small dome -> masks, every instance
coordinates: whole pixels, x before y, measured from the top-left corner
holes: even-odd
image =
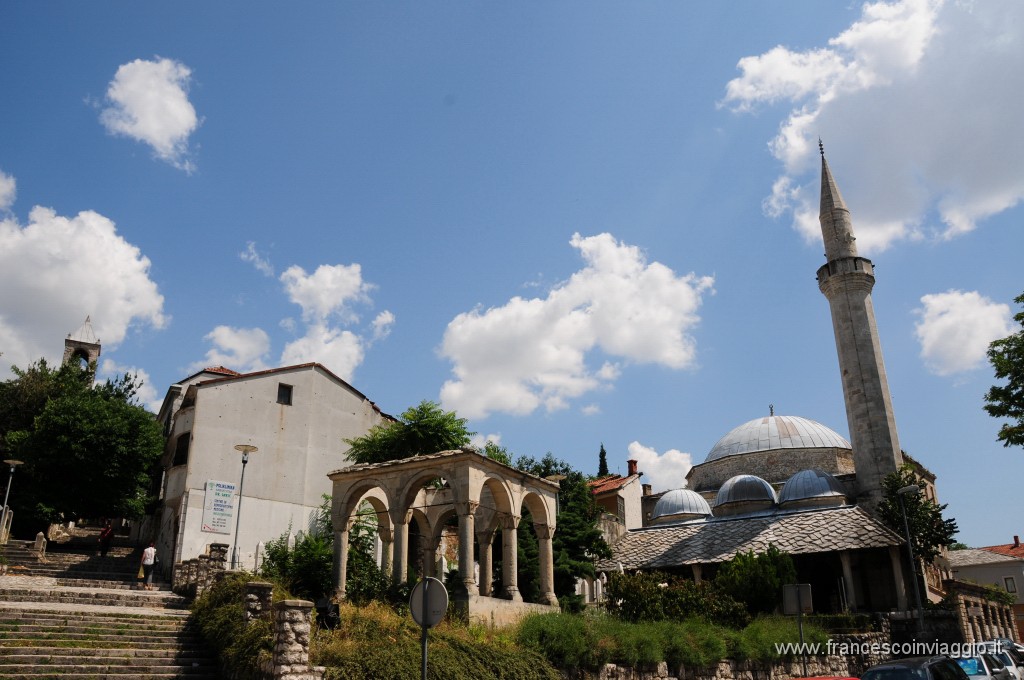
[[[662,523],[672,520],[681,520],[696,519],[711,516],[712,511],[706,500],[698,493],[689,489],[674,489],[663,494],[656,504],[651,516],[651,523]]]
[[[829,473],[816,469],[808,469],[796,473],[786,481],[779,495],[779,505],[786,507],[797,507],[811,505],[840,505],[844,503],[846,498],[846,493],[842,484]]]
[[[726,481],[718,491],[714,506],[716,515],[742,514],[772,508],[777,502],[777,498],[774,490],[770,483],[763,479],[754,475],[737,475]]]
[[[772,416],[751,420],[735,428],[719,440],[711,450],[704,462],[708,462],[728,456],[761,451],[790,448],[837,448],[852,449],[850,443],[836,432],[824,425],[815,421],[795,416]]]

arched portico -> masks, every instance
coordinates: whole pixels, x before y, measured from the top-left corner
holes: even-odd
[[[424,571],[431,572],[433,560],[425,557],[434,554],[440,541],[442,525],[453,511],[458,519],[459,546],[458,551],[459,578],[468,596],[491,595],[491,547],[496,530],[502,531],[504,600],[521,601],[516,582],[516,546],[521,507],[529,509],[539,541],[543,599],[550,604],[558,604],[553,589],[553,558],[551,542],[555,529],[557,483],[536,477],[489,459],[472,449],[443,452],[384,463],[355,465],[328,474],[333,483],[332,514],[335,530],[334,584],[337,598],[344,598],[349,529],[359,504],[364,498],[372,502],[379,515],[388,517],[391,536],[392,577],[396,583],[404,581],[409,565],[409,525],[415,514],[419,532],[428,544],[419,547],[424,553]],[[475,538],[480,548],[480,584],[476,579],[473,549]]]

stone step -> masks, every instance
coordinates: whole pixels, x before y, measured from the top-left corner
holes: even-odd
[[[175,594],[156,591],[112,591],[68,588],[38,589],[22,587],[0,588],[0,602],[31,602],[134,607],[148,607],[168,609],[188,609],[188,600]]]
[[[158,677],[221,678],[214,665],[183,666],[170,664],[151,666],[132,664],[91,664],[75,663],[62,666],[8,663],[4,660],[0,660],[0,676],[6,680],[16,680],[22,678],[58,678],[75,677],[95,679],[100,678],[111,678],[122,679],[126,677],[149,678]]]
[[[195,670],[182,670],[167,673],[155,672],[151,669],[147,672],[135,674],[127,673],[85,673],[62,670],[58,671],[42,667],[34,671],[10,673],[2,676],[6,680],[53,680],[57,677],[61,680],[150,680],[154,678],[159,679],[177,679],[186,678],[190,680],[222,680],[223,676],[218,671],[205,669]]]
[[[134,629],[140,628],[156,630],[187,630],[193,628],[192,622],[178,614],[156,617],[127,614],[119,614],[113,621],[109,614],[87,611],[62,611],[42,609],[17,609],[5,608],[0,604],[0,625],[14,626],[29,625],[51,626],[68,625],[106,630],[122,630],[130,627]]]

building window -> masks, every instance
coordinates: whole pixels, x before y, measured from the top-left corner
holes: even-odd
[[[1017,591],[1014,578],[1012,577],[1004,577],[1004,584],[1005,588],[1008,593],[1016,593]]]
[[[620,520],[625,521],[625,505],[624,500],[621,496],[617,496],[617,513]]]
[[[179,436],[176,441],[175,450],[172,466],[187,465],[191,438],[190,433],[186,433]]]
[[[292,395],[293,387],[290,385],[279,383],[278,386],[277,403],[285,405],[292,405]]]

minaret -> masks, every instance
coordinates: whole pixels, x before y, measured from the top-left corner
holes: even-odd
[[[73,333],[69,333],[65,341],[65,348],[62,363],[66,364],[71,361],[83,361],[94,371],[101,352],[101,345],[92,328],[90,316],[87,316],[82,326]]]
[[[849,212],[833,178],[819,140],[822,158],[820,220],[827,263],[816,272],[819,288],[829,301],[836,343],[856,473],[857,501],[873,512],[882,498],[882,479],[899,468],[903,462],[870,293],[875,283],[872,261],[858,256]]]

